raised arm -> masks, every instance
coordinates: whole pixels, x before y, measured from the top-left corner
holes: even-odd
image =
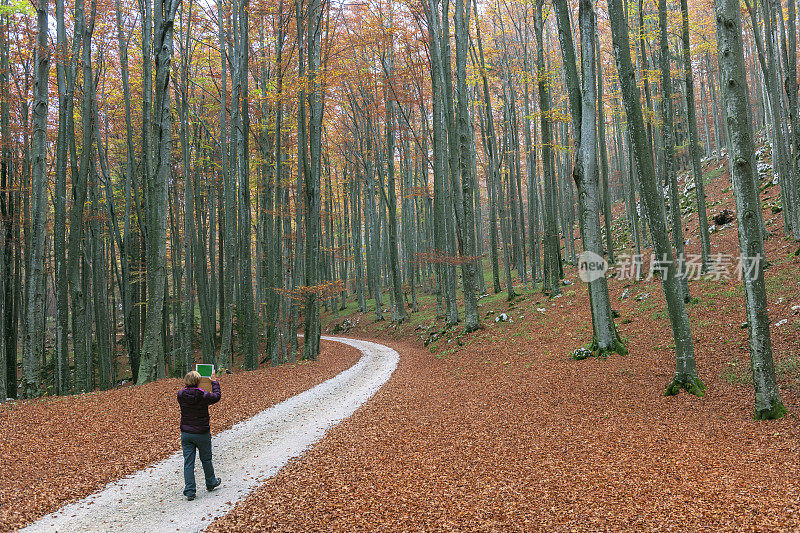
[[[221,389],[218,380],[213,380],[212,383],[212,392],[205,392],[203,398],[209,405],[216,403],[221,399]]]

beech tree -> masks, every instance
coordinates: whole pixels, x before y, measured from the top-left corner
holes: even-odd
[[[682,17],[681,38],[683,61],[683,67],[685,71],[685,93],[689,134],[689,152],[691,161],[692,175],[695,188],[699,226],[699,234],[701,246],[701,262],[703,272],[708,271],[709,267],[710,243],[704,180],[701,159],[701,147],[698,133],[694,87],[694,72],[690,50],[688,4],[687,0],[681,0],[681,13]]]
[[[705,387],[697,375],[695,358],[688,317],[675,261],[675,256],[669,242],[663,199],[655,174],[651,146],[646,133],[640,101],[640,96],[631,59],[627,22],[621,0],[609,0],[612,39],[622,95],[628,121],[633,156],[641,182],[646,216],[653,240],[655,255],[661,275],[661,281],[671,325],[676,353],[676,368],[674,378],[665,391],[666,396],[677,394],[682,388],[691,394],[702,395]]]
[[[171,94],[169,81],[173,47],[174,19],[181,0],[158,0],[155,4],[154,22],[155,56],[155,101],[154,112],[156,131],[153,149],[154,173],[148,184],[148,273],[148,303],[138,382],[143,383],[165,375],[165,354],[162,329],[163,325],[166,288],[166,258],[167,188],[169,179],[172,144]],[[150,157],[146,151],[143,157]]]
[[[754,170],[755,149],[745,74],[740,5],[734,0],[716,0],[715,7],[720,76],[722,80],[722,98],[730,142],[730,166],[736,204],[740,250],[742,255],[742,275],[744,287],[752,374],[755,393],[755,404],[754,417],[758,419],[773,419],[782,417],[786,412],[780,397],[775,375],[770,334],[770,324],[767,308],[767,296],[764,281],[765,254],[760,211],[759,190]]]
[[[554,4],[557,14],[562,54],[564,60],[571,110],[576,158],[572,173],[579,195],[579,215],[581,220],[583,248],[602,259],[603,249],[599,217],[600,205],[597,117],[598,97],[596,90],[596,16],[592,0],[582,0],[579,5],[579,21],[581,40],[581,67],[582,81],[578,81],[577,66],[566,0],[556,0]],[[615,352],[623,354],[627,353],[614,324],[606,279],[604,275],[588,282],[593,329],[593,339],[590,345],[591,350],[600,354]]]
[[[545,68],[543,36],[544,30],[542,13],[543,1],[537,1],[534,16],[535,31],[537,44],[537,60],[539,105],[541,120],[541,133],[544,182],[544,197],[543,280],[542,291],[554,297],[560,294],[560,246],[557,228],[556,213],[557,209],[555,195],[557,190],[555,177],[554,158],[552,152],[553,136],[550,106],[550,92]]]
[[[48,38],[48,0],[39,0],[36,7],[37,29],[37,40],[35,54],[32,161],[31,210],[31,235],[29,240],[30,254],[25,281],[27,302],[25,336],[23,340],[23,397],[29,398],[39,396],[39,384],[38,363],[41,359],[45,326],[44,250],[45,246],[46,197],[47,117],[49,106],[48,87],[49,83],[50,53]]]

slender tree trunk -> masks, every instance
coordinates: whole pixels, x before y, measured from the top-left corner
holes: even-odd
[[[360,191],[361,180],[358,172],[354,172],[349,182],[350,190],[350,198],[352,218],[351,219],[351,227],[353,246],[353,260],[355,267],[355,281],[358,304],[358,310],[363,313],[367,311],[366,298],[366,290],[364,278],[363,253],[362,228],[362,214],[361,204],[359,200],[361,196]]]
[[[387,184],[388,190],[387,200],[388,220],[389,270],[392,284],[393,296],[392,321],[399,323],[405,320],[406,312],[401,277],[398,244],[396,184],[395,175],[395,133],[394,102],[392,98],[393,90],[385,90],[386,122],[386,149],[388,180]],[[385,60],[384,68],[386,76],[385,83],[388,84],[392,83],[391,79],[394,74],[394,63],[393,40],[390,39],[388,56]]]
[[[194,317],[195,311],[193,293],[200,283],[195,278],[197,268],[196,259],[198,244],[195,215],[195,201],[196,193],[192,179],[191,146],[189,139],[188,106],[188,72],[191,61],[190,45],[192,0],[181,14],[181,26],[184,36],[179,35],[180,73],[180,85],[176,85],[176,97],[178,101],[180,125],[179,135],[182,157],[182,170],[184,181],[184,200],[183,204],[184,220],[184,261],[186,274],[184,292],[183,366],[184,372],[188,372],[193,362]],[[201,305],[201,314],[205,311]]]
[[[0,244],[0,319],[0,403],[11,397],[16,397],[16,361],[17,357],[15,333],[17,329],[14,314],[14,245],[15,207],[12,186],[13,177],[12,173],[13,163],[11,153],[9,75],[9,32],[7,15],[0,13]],[[1,5],[5,7],[8,0],[3,0]]]
[[[125,110],[126,136],[126,164],[124,190],[125,201],[122,240],[119,244],[122,275],[120,287],[126,343],[133,382],[138,379],[140,342],[137,312],[133,302],[134,296],[131,267],[138,258],[138,243],[131,230],[130,222],[132,214],[131,209],[133,201],[132,196],[138,194],[135,184],[135,153],[131,113],[131,99],[129,79],[129,71],[127,51],[128,44],[123,35],[123,26],[121,0],[115,0],[115,9],[117,28],[117,36],[120,59],[120,72],[122,81]]]
[[[249,25],[248,20],[249,0],[238,0],[239,44],[236,60],[238,64],[236,83],[234,91],[239,90],[239,102],[241,106],[239,129],[237,133],[237,152],[238,158],[237,173],[239,188],[239,230],[238,234],[239,262],[239,298],[238,309],[242,322],[236,326],[241,338],[239,346],[244,356],[244,365],[246,369],[251,370],[257,367],[257,319],[254,309],[254,300],[252,280],[251,241],[251,222],[249,134],[250,126],[248,69],[249,47]]]
[[[544,228],[543,249],[544,253],[543,268],[543,281],[542,292],[554,297],[561,293],[559,276],[560,266],[560,244],[557,227],[556,212],[556,201],[557,187],[556,183],[552,149],[553,143],[553,122],[550,109],[550,92],[544,60],[543,29],[544,23],[542,16],[543,1],[539,0],[536,5],[535,14],[535,31],[537,43],[537,59],[539,103],[541,122],[542,156],[544,175]]]
[[[54,222],[53,231],[54,237],[53,242],[54,246],[56,314],[55,321],[56,334],[55,345],[55,394],[65,394],[70,388],[70,378],[68,344],[69,321],[68,280],[66,250],[66,184],[68,161],[68,124],[67,113],[71,106],[67,99],[67,84],[74,83],[70,78],[74,75],[73,60],[67,58],[68,48],[66,33],[64,0],[56,0],[56,14],[58,49],[57,59],[58,105],[58,137],[56,143],[56,175],[53,199]],[[0,400],[5,398],[0,393]],[[9,125],[3,124],[4,129]],[[5,88],[1,91],[5,94]]]
[[[87,25],[83,0],[77,0],[75,4],[75,35],[81,35],[80,43],[77,39],[73,39],[73,51],[77,57],[78,51],[82,53],[83,88],[82,123],[82,151],[79,169],[75,144],[75,136],[71,134],[72,185],[73,189],[68,248],[68,265],[70,296],[72,311],[72,334],[75,371],[75,390],[80,391],[90,390],[90,380],[88,375],[89,343],[87,316],[87,286],[84,285],[83,232],[84,205],[86,201],[92,138],[94,124],[91,109],[91,87],[93,82],[90,44],[93,26]]]
[[[308,50],[308,69],[309,149],[309,159],[305,175],[306,240],[305,275],[306,292],[305,297],[304,359],[315,360],[319,353],[320,329],[320,313],[316,290],[319,280],[318,263],[320,255],[320,182],[322,151],[321,147],[323,108],[323,95],[320,85],[320,47],[322,28],[323,4],[322,0],[310,0],[308,10],[307,40]]]
[[[772,419],[781,417],[787,412],[781,401],[775,376],[770,337],[764,274],[765,255],[761,222],[757,183],[753,165],[755,152],[745,73],[740,6],[738,2],[731,0],[717,0],[715,7],[720,76],[722,80],[722,96],[730,133],[731,167],[736,203],[740,245],[743,263],[743,275],[748,323],[752,374],[755,391],[755,410],[754,415],[756,419]]]
[[[598,131],[598,143],[600,150],[600,168],[602,180],[603,214],[606,242],[606,248],[609,263],[615,263],[615,256],[613,242],[613,237],[611,228],[612,214],[612,204],[609,183],[610,180],[605,125],[605,110],[603,90],[602,56],[599,42],[599,38],[596,33],[595,45],[596,53],[597,91]]]
[[[226,57],[226,45],[224,5],[223,0],[218,0],[218,29],[221,54],[221,76],[220,137],[221,169],[223,185],[224,217],[224,239],[221,239],[220,253],[223,259],[223,271],[220,275],[222,301],[220,305],[221,323],[221,343],[219,351],[219,367],[230,369],[233,365],[233,324],[235,303],[237,254],[236,248],[237,222],[237,199],[236,174],[231,172],[229,160],[227,97],[227,73],[229,66],[233,67],[234,58]]]
[[[676,351],[676,366],[675,377],[666,390],[667,395],[677,394],[682,387],[692,394],[701,395],[704,386],[697,376],[695,359],[688,318],[667,230],[662,197],[653,166],[652,151],[648,142],[640,102],[640,95],[631,61],[628,31],[621,0],[609,0],[612,39],[622,92],[631,135],[633,154],[641,181],[647,216],[653,240],[657,261],[661,267],[661,279],[671,324]]]
[[[509,217],[507,213],[507,195],[504,190],[503,181],[503,177],[508,175],[509,162],[507,160],[506,165],[506,171],[504,174],[499,167],[494,175],[495,180],[494,187],[495,198],[498,205],[498,212],[500,220],[500,228],[502,239],[505,277],[507,289],[507,300],[510,301],[517,297],[513,287],[513,280],[511,272],[513,261],[513,242],[511,234],[510,223]],[[508,121],[507,118],[504,122],[503,149],[501,154],[509,154],[509,148]],[[512,187],[509,181],[507,188]],[[505,160],[509,159],[506,155]]]
[[[481,120],[484,149],[487,155],[487,173],[486,180],[489,205],[490,239],[490,253],[493,276],[493,289],[496,294],[501,291],[499,271],[498,244],[497,198],[494,191],[495,173],[498,166],[498,156],[496,148],[496,140],[491,100],[480,32],[480,24],[476,24],[476,38],[478,45],[483,93],[484,111],[485,120]],[[478,15],[477,0],[473,0],[473,11]]]
[[[786,51],[786,59],[787,63],[786,78],[784,86],[788,101],[788,109],[791,127],[793,150],[793,163],[794,173],[793,180],[795,220],[793,227],[797,229],[795,236],[800,235],[800,113],[798,106],[797,46],[798,35],[797,28],[796,0],[787,0],[787,37],[788,47]]]
[[[268,314],[267,321],[270,327],[267,333],[267,353],[273,365],[279,364],[281,357],[280,345],[281,299],[278,289],[284,289],[283,278],[283,255],[282,251],[283,235],[283,229],[281,212],[282,196],[282,141],[283,107],[281,99],[283,95],[283,66],[282,53],[284,41],[283,0],[279,4],[275,47],[275,60],[277,97],[275,105],[274,144],[273,154],[274,160],[274,186],[273,235],[269,247],[268,260],[271,264],[270,271],[272,275],[267,297],[268,304],[267,309]],[[273,208],[268,205],[267,209]]]
[[[591,0],[582,0],[579,5],[579,21],[581,40],[581,62],[582,84],[578,85],[577,69],[570,67],[565,68],[572,112],[579,115],[572,117],[575,132],[576,161],[572,173],[579,195],[579,205],[584,253],[580,259],[585,265],[603,261],[603,248],[599,218],[600,196],[598,179],[597,124],[596,61],[595,47],[597,38],[594,7]],[[605,273],[584,266],[588,285],[594,337],[590,349],[601,355],[611,352],[626,353],[614,323]],[[572,32],[567,18],[565,27],[560,27],[561,46],[564,64],[577,65],[572,39]],[[567,13],[566,0],[556,0],[557,13]]]
[[[695,187],[698,214],[701,249],[701,259],[703,273],[709,269],[710,240],[708,228],[706,200],[705,196],[703,172],[700,155],[700,142],[697,127],[696,107],[694,93],[693,70],[690,49],[688,13],[687,0],[681,0],[682,24],[682,46],[685,77],[685,90],[687,109],[687,117],[689,133],[689,150]]]
[[[97,171],[92,170],[91,199],[93,220],[90,228],[92,263],[92,283],[94,302],[95,341],[97,348],[98,378],[98,385],[103,391],[112,387],[112,346],[110,342],[110,326],[108,317],[107,296],[106,257],[99,212]]]
[[[659,0],[660,65],[662,86],[662,117],[663,129],[665,182],[669,185],[669,200],[673,239],[678,264],[679,278],[684,300],[687,304],[690,299],[687,277],[685,273],[685,257],[680,204],[675,164],[674,118],[669,45],[667,31],[667,15],[666,0]]]
[[[157,0],[155,12],[155,65],[156,69],[155,90],[155,123],[158,127],[154,147],[155,172],[149,186],[148,207],[150,211],[148,233],[148,280],[149,296],[138,383],[143,383],[165,376],[166,372],[163,336],[163,329],[167,274],[166,253],[168,189],[172,148],[171,125],[171,100],[169,88],[170,67],[173,48],[173,30],[175,13],[181,0]]]
[[[471,10],[469,0],[456,0],[455,9],[456,80],[458,136],[460,154],[459,165],[461,180],[462,222],[460,226],[463,286],[465,306],[465,332],[469,333],[479,327],[480,321],[477,309],[477,276],[476,271],[477,265],[474,247],[475,239],[475,219],[473,207],[473,197],[470,153],[475,149],[470,142],[471,138],[467,102],[466,64]]]
[[[29,243],[30,258],[26,272],[26,310],[25,315],[26,325],[23,346],[23,397],[30,398],[40,395],[40,365],[42,354],[45,324],[44,262],[47,186],[46,167],[47,147],[46,143],[50,60],[48,37],[48,0],[39,0],[36,7],[37,21],[37,40],[35,58],[32,157],[31,212],[31,237]]]

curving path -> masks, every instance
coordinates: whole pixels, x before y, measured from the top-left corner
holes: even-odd
[[[200,460],[196,459],[197,499],[189,503],[183,495],[182,456],[180,450],[163,461],[108,485],[100,491],[40,519],[22,530],[26,532],[53,531],[91,531],[148,532],[201,531],[216,518],[226,513],[264,480],[274,475],[292,458],[300,455],[321,438],[327,430],[349,416],[372,396],[390,377],[397,365],[400,356],[395,350],[372,342],[334,337],[322,337],[327,340],[344,343],[359,349],[363,355],[355,365],[323,383],[259,413],[253,417],[215,436],[212,440],[215,472],[223,481],[220,488],[210,493],[205,491]],[[110,456],[108,460],[125,460]]]

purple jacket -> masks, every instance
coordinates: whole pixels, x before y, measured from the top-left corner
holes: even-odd
[[[181,412],[180,428],[182,432],[197,434],[201,434],[210,432],[210,428],[208,406],[217,402],[221,399],[221,389],[218,381],[212,381],[212,392],[207,392],[197,387],[187,387],[177,392],[177,399],[180,406]]]

